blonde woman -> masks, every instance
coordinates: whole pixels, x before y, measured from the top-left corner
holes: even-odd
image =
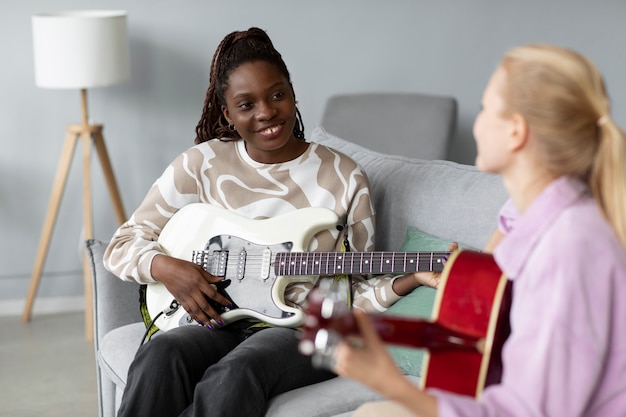
[[[399,373],[366,316],[357,314],[364,346],[358,349],[343,342],[335,352],[336,372],[363,382],[387,397],[390,401],[364,405],[353,416],[574,416],[624,416],[626,412],[626,296],[626,148],[624,132],[611,119],[609,101],[601,75],[590,61],[574,51],[549,45],[530,45],[509,50],[493,74],[483,95],[481,112],[473,126],[478,152],[476,164],[483,171],[500,174],[511,198],[502,209],[501,215],[516,218],[513,226],[501,228],[504,236],[494,250],[495,260],[513,284],[512,331],[502,351],[504,370],[501,382],[486,388],[479,400],[432,389],[423,391],[411,384]]]

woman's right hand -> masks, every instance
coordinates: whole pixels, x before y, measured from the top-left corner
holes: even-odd
[[[400,371],[379,335],[373,323],[366,313],[355,310],[354,315],[359,331],[359,336],[347,336],[336,348],[333,353],[334,365],[333,369],[338,375],[354,379],[368,386],[389,399],[400,403],[416,416],[427,417],[438,417],[436,398],[411,383]]]
[[[333,371],[339,375],[354,379],[385,395],[388,383],[396,378],[402,377],[398,369],[368,315],[362,311],[355,310],[354,315],[359,331],[358,335],[352,335],[346,336],[333,352],[334,364]]]
[[[161,254],[155,256],[152,261],[151,272],[153,278],[162,283],[172,295],[193,318],[204,325],[210,325],[211,319],[219,324],[223,323],[220,314],[210,305],[208,298],[212,299],[222,305],[227,306],[232,304],[229,300],[220,294],[214,284],[219,282],[223,279],[214,276],[205,271],[201,266],[194,263],[166,255]]]

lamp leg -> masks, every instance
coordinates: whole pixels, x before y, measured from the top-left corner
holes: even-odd
[[[90,239],[94,238],[93,227],[92,185],[91,182],[91,148],[92,132],[86,128],[82,130],[80,135],[82,143],[83,171],[83,218],[84,240]],[[89,262],[87,252],[83,250],[83,273],[85,304],[85,333],[87,341],[93,341],[94,326],[93,319],[93,289]]]
[[[93,238],[92,200],[91,185],[89,181],[90,175],[90,165],[91,157],[90,150],[91,144],[90,140],[93,140],[100,162],[117,219],[120,225],[126,221],[126,217],[118,187],[112,168],[102,133],[102,125],[91,126],[91,131],[89,135],[83,136],[83,156],[84,160],[83,165],[84,190],[83,194],[84,200],[85,224],[85,239]],[[93,314],[93,284],[91,278],[91,270],[86,251],[84,257],[85,312],[85,323],[86,337],[88,341],[92,341],[94,329]]]
[[[127,219],[115,177],[101,130],[96,130],[93,135],[94,142],[99,158],[101,166],[108,188],[113,207],[119,224],[123,224]]]
[[[43,268],[47,255],[52,234],[57,217],[60,204],[67,180],[71,164],[72,158],[76,145],[78,137],[68,129],[56,174],[49,204],[38,248],[30,283],[22,316],[22,322],[30,321],[34,299],[37,292]]]

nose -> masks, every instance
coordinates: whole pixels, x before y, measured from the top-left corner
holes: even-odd
[[[278,110],[271,101],[264,100],[260,102],[257,106],[257,111],[256,115],[258,120],[269,120],[273,118],[277,114]]]

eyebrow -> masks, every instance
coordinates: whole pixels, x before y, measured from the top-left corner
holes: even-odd
[[[275,83],[266,88],[266,91],[270,91],[279,88],[283,88],[288,86],[288,83],[284,81],[279,81]],[[251,95],[251,93],[247,92],[243,92],[245,93],[239,93],[235,95],[232,96],[233,99],[236,99],[245,98]]]

